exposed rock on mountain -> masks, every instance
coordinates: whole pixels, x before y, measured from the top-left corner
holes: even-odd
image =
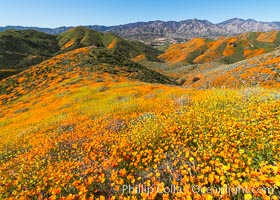
[[[246,20],[237,18],[233,18],[217,24],[212,23],[206,20],[192,19],[185,20],[181,21],[166,21],[168,22],[160,21],[140,22],[125,24],[126,25],[109,26],[89,25],[88,28],[103,32],[112,32],[117,34],[127,39],[138,40],[150,43],[156,39],[163,38],[168,38],[170,41],[179,43],[187,39],[195,37],[215,37],[223,35],[233,35],[243,33],[243,32],[254,31],[254,32],[261,31],[261,32],[275,30],[280,30],[280,22],[261,22],[251,19]],[[51,34],[59,34],[68,30],[73,27],[60,27],[52,29],[48,28],[31,27],[12,26],[0,27],[0,32],[9,29],[23,30],[24,29],[32,29],[43,32]]]

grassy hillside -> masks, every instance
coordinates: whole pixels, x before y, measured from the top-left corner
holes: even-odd
[[[144,60],[159,61],[157,57],[161,52],[146,45],[139,42],[127,41],[111,33],[100,33],[84,27],[76,27],[55,37],[55,36],[46,34],[31,30],[19,31],[6,31],[0,33],[0,80],[6,77],[19,72],[31,66],[39,63],[55,55],[56,55],[74,50],[78,48],[92,46],[90,47],[101,48],[105,47],[120,53],[128,58],[132,59],[138,56],[142,56]]]
[[[239,90],[190,90],[182,88],[124,80],[114,82],[109,80],[104,82],[88,81],[86,76],[77,77],[72,78],[34,90],[14,101],[0,106],[0,199],[120,199],[126,197],[134,198],[167,199],[205,199],[224,198],[231,199],[256,198],[278,198],[272,194],[264,193],[247,194],[241,193],[196,193],[191,188],[195,185],[202,187],[239,187],[251,189],[255,187],[274,188],[274,194],[278,194],[280,185],[280,161],[279,152],[280,126],[279,122],[280,112],[279,90],[273,89],[252,88]],[[123,185],[133,185],[144,184],[148,187],[160,188],[150,193],[131,194],[127,189],[123,190]],[[181,192],[161,193],[164,187],[173,187],[182,188]],[[20,84],[14,91],[21,92]]]
[[[0,35],[0,80],[4,77],[12,74],[22,70],[31,65],[34,65],[41,62],[41,61],[50,57],[54,55],[59,49],[56,40],[55,36],[50,35],[31,30],[16,31],[10,30],[9,31],[1,32]]]
[[[104,33],[103,41],[105,46],[111,49],[118,51],[131,58],[134,58],[138,56],[141,56],[143,60],[145,59],[151,61],[159,61],[157,58],[162,52],[140,42],[134,41],[129,41],[122,39],[122,38],[111,33]]]
[[[179,77],[185,81],[185,86],[197,88],[225,87],[237,88],[240,87],[254,86],[259,85],[267,87],[280,87],[280,50],[275,50],[275,51],[258,56],[228,65],[226,64],[217,63],[213,62],[201,64],[183,66],[170,69],[164,72],[168,74],[173,74],[174,77]]]
[[[159,61],[157,58],[161,52],[151,47],[140,42],[124,40],[124,39],[112,33],[100,33],[90,29],[83,27],[76,27],[58,36],[58,43],[61,48],[61,52],[65,52],[71,50],[82,47],[90,46],[101,47],[105,47],[109,49],[112,49],[121,53],[125,56],[129,58],[133,58],[140,55],[144,55],[145,59],[153,61]]]
[[[75,49],[88,46],[92,46],[92,45],[100,47],[104,47],[102,39],[103,34],[83,27],[75,27],[77,28],[73,28],[68,31],[61,34],[57,37],[58,41],[58,45],[60,46],[61,50],[60,52],[66,52]]]
[[[102,82],[108,80],[114,81],[127,80],[138,80],[148,82],[157,83],[174,84],[172,79],[155,72],[144,67],[139,64],[133,62],[121,54],[115,51],[103,48],[96,49],[89,47],[84,47],[62,54],[58,55],[16,75],[7,78],[1,81],[0,87],[1,101],[6,102],[26,94],[33,90],[40,90],[48,87],[51,85],[59,85],[63,80],[68,80],[70,84],[84,80],[96,82]]]
[[[257,32],[258,33],[253,32],[245,33],[240,35],[228,37],[221,37],[216,40],[205,39],[201,38],[196,38],[192,39],[186,43],[182,44],[175,44],[170,46],[166,51],[166,52],[160,55],[159,58],[164,61],[171,64],[180,63],[186,63],[193,64],[197,63],[216,62],[220,62],[228,64],[263,54],[264,53],[272,51],[280,45],[280,32],[278,31],[265,32],[267,33]]]
[[[199,200],[230,199],[240,200],[278,199],[280,192],[280,49],[257,56],[259,47],[269,51],[277,47],[278,33],[252,33],[236,36],[237,40],[226,38],[217,41],[202,39],[195,39],[177,48],[175,52],[186,51],[181,61],[195,64],[183,66],[170,54],[168,58],[177,63],[171,66],[167,63],[159,62],[147,56],[158,55],[156,51],[140,43],[127,41],[108,33],[102,34],[79,27],[53,39],[57,41],[56,55],[23,71],[0,80],[0,199],[78,200],[133,199],[195,199]],[[241,55],[235,50],[245,47],[249,37],[253,38],[248,45],[255,49],[243,49],[243,56],[255,56],[229,65],[218,62],[195,63],[195,60],[212,58],[211,53],[222,51],[226,56]],[[181,79],[191,88],[177,86],[172,78],[145,67],[139,63]],[[37,38],[46,42],[42,35]],[[1,72],[10,73],[8,68]],[[214,58],[220,54],[213,53]],[[132,192],[129,187],[135,188]]]

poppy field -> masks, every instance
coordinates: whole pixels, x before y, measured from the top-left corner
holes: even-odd
[[[238,89],[223,89],[193,90],[180,87],[146,83],[135,81],[103,82],[76,82],[65,87],[51,86],[40,92],[33,91],[12,102],[0,105],[0,199],[107,199],[274,199],[278,199],[280,184],[280,90],[257,87]],[[242,188],[241,192],[228,191],[228,188]]]

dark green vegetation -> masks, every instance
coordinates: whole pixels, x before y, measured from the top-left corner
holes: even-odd
[[[111,50],[103,48],[98,48],[100,49],[91,50],[88,55],[87,55],[80,61],[83,63],[77,63],[77,66],[81,65],[87,67],[93,72],[103,72],[108,73],[113,75],[117,75],[117,77],[125,75],[129,79],[134,80],[138,80],[146,82],[154,83],[173,84],[175,82],[171,79],[145,67],[137,63],[133,62],[121,53],[115,50]]]
[[[72,29],[57,36],[58,44],[60,46],[61,50],[60,52],[65,52],[73,50],[79,48],[94,45],[100,47],[104,47],[102,40],[102,35],[104,34],[82,27],[77,27]]]
[[[0,79],[22,70],[29,66],[42,62],[45,59],[52,57],[59,49],[58,45],[56,41],[56,37],[54,36],[32,30],[26,30],[20,31],[8,30],[10,31],[1,32],[0,35]]]
[[[232,44],[235,50],[233,55],[227,56],[226,56],[220,60],[226,64],[230,64],[246,59],[246,57],[244,54],[244,50],[247,49],[251,50],[252,51],[259,49],[264,49],[264,52],[270,52],[274,50],[275,50],[275,48],[279,47],[280,43],[280,32],[278,31],[276,35],[276,37],[273,41],[260,41],[257,39],[259,33],[255,32],[249,32],[246,40],[241,40],[237,42]],[[269,36],[265,39],[268,39],[269,40]],[[221,51],[223,50],[221,47]]]
[[[79,60],[79,62],[73,61],[72,66],[80,65],[82,67],[86,66],[86,69],[99,66],[100,70],[111,74],[118,73],[133,74],[132,68],[146,67],[143,73],[134,73],[134,78],[131,74],[127,77],[147,82],[166,83],[173,83],[174,81],[167,80],[169,76],[177,78],[177,84],[184,84],[184,76],[191,73],[197,66],[206,63],[217,63],[210,65],[211,67],[222,64],[229,64],[266,53],[274,50],[278,48],[280,44],[280,31],[264,32],[252,32],[230,37],[222,37],[215,40],[211,39],[195,38],[183,44],[171,45],[163,54],[161,51],[137,41],[129,41],[109,32],[102,33],[83,27],[76,27],[56,36],[38,32],[33,30],[25,30],[17,31],[13,30],[0,33],[0,80],[4,78],[20,72],[32,66],[37,67],[42,67],[36,65],[55,56],[64,54],[80,48],[87,47],[94,50],[89,59]],[[70,61],[67,53],[61,62],[67,66]],[[5,85],[0,88],[2,94],[8,93]],[[127,70],[121,70],[122,66],[130,68]],[[101,61],[109,66],[100,65]],[[12,87],[12,80],[7,84]],[[112,66],[120,68],[112,70]],[[210,67],[205,67],[202,71],[206,70]],[[58,68],[53,65],[53,69]],[[164,78],[160,77],[164,73]],[[145,71],[148,68],[152,70]],[[189,78],[193,80],[194,76]],[[153,71],[159,72],[154,74]]]
[[[101,47],[108,47],[113,49],[117,51],[130,58],[132,58],[138,55],[143,54],[146,56],[147,60],[156,61],[160,61],[156,58],[162,52],[140,42],[136,41],[128,41],[112,33],[100,33],[84,27],[76,27],[66,32],[61,34],[57,37],[58,39],[58,43],[61,49],[61,52],[65,52],[71,50],[82,47],[90,46]]]
[[[112,43],[110,42],[116,41],[116,43],[114,47],[112,48],[115,50],[121,52],[125,55],[131,58],[135,57],[138,55],[143,54],[145,55],[147,60],[154,61],[159,61],[159,59],[157,57],[163,52],[156,49],[137,41],[131,41],[125,40],[122,38],[112,33],[104,33],[103,37],[103,41],[106,47],[107,46]]]
[[[102,33],[83,27],[76,27],[57,36],[50,35],[32,30],[23,30],[19,31],[11,30],[0,33],[0,80],[8,76],[15,74],[24,70],[56,55],[70,51],[82,47],[92,46],[95,48],[107,48],[113,41],[112,49],[125,56],[131,58],[141,54],[144,54],[147,60],[158,61],[157,57],[161,52],[146,45],[139,42],[131,41],[127,41],[111,33]]]
[[[114,50],[101,47],[97,49],[89,47],[85,47],[56,56],[22,72],[7,78],[1,81],[0,90],[0,95],[9,95],[14,94],[1,102],[5,102],[12,99],[16,99],[21,96],[35,90],[40,91],[52,85],[58,85],[65,80],[69,80],[68,84],[70,85],[81,81],[102,82],[107,80],[111,80],[117,82],[124,79],[129,80],[137,80],[145,82],[167,84],[175,85],[176,84],[175,80],[145,67],[137,63],[133,62],[128,58],[122,54]],[[18,88],[22,88],[19,91]]]

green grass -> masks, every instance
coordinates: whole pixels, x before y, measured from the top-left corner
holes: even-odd
[[[73,41],[73,45],[61,50],[59,53],[70,51],[79,48],[93,45],[101,47],[104,47],[102,40],[102,33],[97,32],[93,30],[82,27],[77,27],[72,29],[57,36],[58,44],[60,47],[61,48],[70,41]]]
[[[244,54],[244,49],[241,43],[237,43],[237,46],[235,48],[234,54],[226,57],[222,58],[222,61],[227,64],[229,64],[237,62],[241,60],[245,59]],[[226,45],[227,44],[223,45],[226,46]]]
[[[12,30],[8,30],[0,33],[0,69],[14,69],[14,72],[7,72],[0,71],[0,79],[4,78],[24,69],[29,66],[37,64],[41,62],[45,59],[52,57],[59,49],[55,36],[50,35],[43,33],[31,30],[16,31]]]
[[[129,41],[125,40],[118,36],[112,33],[104,33],[103,38],[103,42],[105,46],[108,46],[114,39],[116,42],[116,44],[114,48],[113,49],[117,51],[130,58],[136,57],[138,55],[143,54],[145,55],[147,60],[152,61],[160,61],[156,58],[163,52],[137,41]]]
[[[116,35],[111,33],[102,33],[83,27],[76,27],[57,36],[51,35],[32,30],[26,30],[20,31],[10,30],[0,33],[0,80],[4,78],[22,71],[31,66],[41,63],[42,61],[52,57],[55,55],[67,52],[78,48],[90,46],[95,46],[99,48],[107,47],[114,39],[117,42],[113,50],[128,58],[133,58],[141,54],[145,54],[147,60],[158,61],[157,56],[162,52],[140,42],[132,41],[127,41]],[[1,69],[14,69],[14,72],[1,71]]]

